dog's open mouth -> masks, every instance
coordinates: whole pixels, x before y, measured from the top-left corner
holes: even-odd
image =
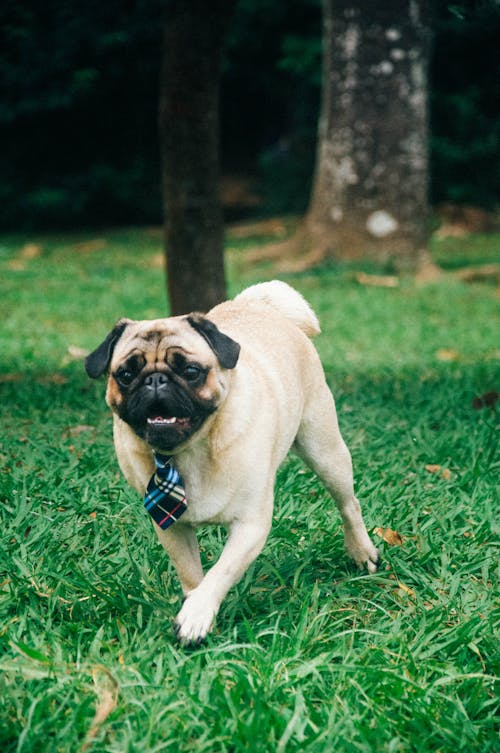
[[[152,446],[161,451],[168,452],[189,438],[197,426],[196,420],[190,417],[165,415],[156,411],[146,418],[146,425],[142,435]]]
[[[156,415],[148,418],[147,421],[148,425],[153,427],[158,428],[165,426],[178,427],[188,427],[192,421],[188,417],[166,416]]]

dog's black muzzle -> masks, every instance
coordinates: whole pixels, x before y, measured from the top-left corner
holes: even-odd
[[[158,371],[147,374],[139,385],[127,394],[119,412],[121,418],[127,422],[139,436],[160,451],[170,451],[186,440],[197,430],[212,411],[211,406],[201,404],[175,377],[163,372]]]

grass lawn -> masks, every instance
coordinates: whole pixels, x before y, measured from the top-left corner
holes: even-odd
[[[0,239],[1,391],[0,480],[1,512],[0,579],[0,750],[4,753],[158,753],[235,753],[468,752],[498,752],[496,676],[498,669],[497,531],[499,461],[494,449],[499,406],[481,406],[480,395],[500,389],[498,297],[492,283],[461,283],[451,273],[422,288],[405,279],[395,288],[360,286],[353,277],[353,265],[329,266],[288,279],[314,304],[324,328],[317,342],[337,402],[341,427],[353,455],[357,488],[368,526],[383,555],[383,566],[375,576],[360,575],[345,558],[338,514],[317,479],[292,457],[279,472],[274,528],[264,552],[222,606],[214,634],[197,650],[180,649],[170,626],[181,600],[174,572],[154,535],[140,500],[119,475],[113,452],[110,417],[104,403],[104,383],[86,379],[80,353],[95,346],[120,316],[153,318],[166,311],[158,232],[126,230],[92,235]],[[491,261],[500,248],[499,235],[436,243],[434,251],[442,266]],[[244,241],[230,240],[228,263],[231,293],[272,274],[268,266],[249,268],[244,264]],[[201,533],[205,566],[210,566],[222,546],[223,531],[207,528]],[[391,543],[383,540],[381,528],[393,531]]]

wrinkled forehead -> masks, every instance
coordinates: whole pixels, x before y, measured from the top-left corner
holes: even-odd
[[[163,319],[136,321],[130,323],[124,331],[116,347],[113,359],[113,363],[121,362],[131,355],[141,353],[147,356],[147,360],[164,361],[170,352],[181,352],[187,357],[201,361],[205,364],[212,363],[214,359],[212,351],[206,342],[194,329],[184,317],[172,317]]]

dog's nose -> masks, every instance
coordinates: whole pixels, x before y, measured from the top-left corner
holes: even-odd
[[[163,373],[159,372],[154,372],[146,377],[144,381],[144,386],[156,392],[161,390],[165,388],[168,384],[169,380],[167,375]]]

